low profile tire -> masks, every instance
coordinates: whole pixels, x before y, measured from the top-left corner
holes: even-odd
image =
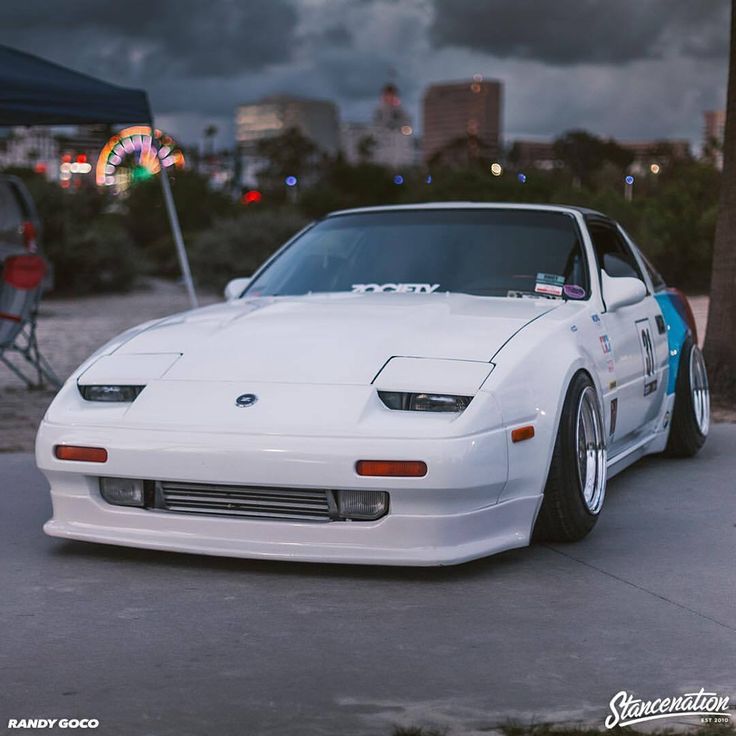
[[[681,352],[675,391],[675,399],[670,432],[666,449],[666,454],[673,457],[692,457],[703,447],[708,434],[710,422],[710,394],[706,367],[701,350],[689,338],[685,341]]]
[[[559,542],[573,542],[584,538],[595,525],[604,501],[606,485],[606,454],[604,425],[596,390],[589,377],[583,373],[577,373],[567,391],[542,504],[535,526],[534,539],[538,541]]]

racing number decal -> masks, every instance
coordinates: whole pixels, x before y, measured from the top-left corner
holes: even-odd
[[[644,397],[655,392],[657,387],[657,380],[654,378],[656,370],[654,344],[652,339],[649,319],[644,319],[636,322],[635,324],[639,338],[642,354],[644,377]]]

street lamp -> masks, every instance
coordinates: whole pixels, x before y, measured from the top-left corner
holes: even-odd
[[[634,177],[631,175],[627,175],[624,180],[625,182],[624,195],[627,202],[631,202],[633,198],[633,191]]]

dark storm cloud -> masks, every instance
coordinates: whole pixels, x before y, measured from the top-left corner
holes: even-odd
[[[0,41],[115,83],[146,88],[158,119],[182,139],[197,140],[212,121],[220,128],[219,144],[232,145],[234,106],[278,92],[335,100],[344,120],[369,120],[383,85],[389,79],[396,82],[417,130],[421,132],[420,101],[425,86],[438,80],[467,78],[476,73],[497,77],[506,84],[504,126],[507,135],[553,135],[574,126],[623,137],[685,135],[696,141],[702,130],[702,111],[723,106],[728,42],[728,0],[155,0],[0,0]]]
[[[319,40],[332,47],[345,47],[349,46],[353,39],[352,34],[346,26],[341,24],[336,24],[325,28],[320,35]]]
[[[537,0],[434,0],[435,16],[429,33],[436,47],[455,46],[483,52],[495,57],[533,60],[559,65],[583,63],[605,65],[661,57],[669,51],[696,57],[720,57],[728,51],[728,4],[726,0],[557,0],[543,3]]]
[[[96,56],[105,69],[111,68],[117,75],[134,77],[139,67],[143,64],[163,75],[174,73],[194,78],[215,75],[228,77],[291,59],[299,13],[291,0],[270,0],[258,3],[233,0],[128,0],[123,4],[104,2],[100,0],[4,0],[0,6],[0,41],[42,54],[48,47],[57,59],[73,65],[77,59],[90,71],[89,64]]]

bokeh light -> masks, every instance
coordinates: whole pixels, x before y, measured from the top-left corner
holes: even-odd
[[[257,190],[248,190],[241,198],[242,204],[247,205],[260,202],[262,201],[262,193]]]
[[[501,164],[497,162],[491,164],[490,170],[493,176],[501,176],[503,173],[503,168]]]

